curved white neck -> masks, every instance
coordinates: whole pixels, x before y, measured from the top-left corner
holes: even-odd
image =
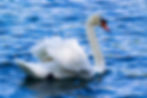
[[[94,58],[96,67],[98,67],[104,69],[105,69],[105,64],[103,56],[100,50],[99,44],[97,40],[96,33],[94,31],[94,26],[90,25],[87,24],[86,30],[87,28],[87,34],[91,48],[92,48]]]

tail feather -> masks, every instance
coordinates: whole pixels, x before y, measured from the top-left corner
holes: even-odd
[[[26,62],[22,60],[17,60],[19,59],[15,60],[16,64],[20,67],[30,76],[34,78],[37,78],[42,79],[46,77],[47,77],[48,73],[46,67],[45,69],[44,65],[40,64],[37,63],[37,64],[29,62]]]

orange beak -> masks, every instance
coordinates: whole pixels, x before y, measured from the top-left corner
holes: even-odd
[[[102,26],[104,29],[104,30],[109,31],[111,30],[109,28],[106,24]]]
[[[101,26],[104,30],[109,31],[110,31],[109,27],[107,25],[106,21],[104,20],[101,21]]]

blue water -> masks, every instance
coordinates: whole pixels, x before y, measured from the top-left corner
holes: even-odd
[[[146,43],[147,33],[147,0],[0,0],[0,98],[67,98],[74,98],[78,97],[83,98],[87,97],[90,98],[147,98],[147,47]],[[106,32],[100,29],[96,29],[98,39],[100,43],[106,62],[107,66],[109,70],[105,75],[100,77],[96,77],[88,81],[79,80],[79,79],[55,81],[47,81],[47,80],[35,82],[29,82],[26,80],[27,76],[13,61],[16,58],[21,58],[25,60],[34,60],[29,50],[34,44],[38,40],[42,39],[47,36],[53,36],[57,35],[66,38],[73,38],[77,39],[84,48],[91,61],[93,60],[91,54],[91,50],[87,42],[84,25],[88,16],[95,12],[99,13],[107,19],[111,32]]]

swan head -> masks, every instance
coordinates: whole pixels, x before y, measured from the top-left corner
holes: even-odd
[[[104,30],[109,31],[109,29],[107,25],[107,22],[104,18],[97,14],[90,16],[90,18],[88,20],[87,25],[90,26],[94,26],[92,27],[96,26],[99,26],[103,28]]]

